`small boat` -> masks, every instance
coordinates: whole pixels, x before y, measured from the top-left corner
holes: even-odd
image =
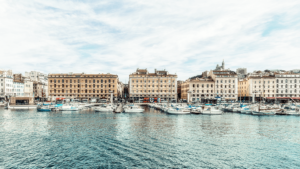
[[[195,108],[197,109],[192,109],[191,112],[191,114],[201,114],[202,112],[201,108]]]
[[[65,105],[61,106],[61,109],[59,110],[64,111],[78,111],[79,110],[78,107],[73,106],[69,105]]]
[[[242,107],[240,111],[242,115],[243,114],[251,114],[252,112],[248,106],[244,107]]]
[[[300,109],[297,107],[293,105],[289,106],[285,106],[284,109],[284,113],[287,115],[300,115]]]
[[[113,112],[114,111],[114,107],[112,105],[108,105],[104,104],[103,105],[96,107],[95,106],[95,111],[98,112]]]
[[[221,115],[223,113],[218,107],[208,106],[204,106],[202,112],[202,114],[207,115]]]
[[[50,106],[39,106],[41,107],[37,107],[37,111],[42,112],[50,112],[51,110]]]
[[[139,113],[144,112],[144,109],[139,106],[135,105],[129,105],[128,107],[124,108],[124,112],[127,113]]]
[[[167,111],[168,114],[190,114],[191,113],[190,110],[183,107],[179,107],[179,106],[175,108],[169,108]]]

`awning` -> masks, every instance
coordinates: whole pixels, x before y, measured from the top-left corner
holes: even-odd
[[[282,99],[280,100],[285,99],[289,99],[300,100],[300,97],[276,97],[276,99]],[[265,99],[271,99],[272,100],[273,99],[274,101],[275,97],[268,97]]]

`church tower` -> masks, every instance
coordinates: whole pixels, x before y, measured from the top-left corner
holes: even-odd
[[[225,67],[224,58],[222,64],[222,69],[225,70]]]

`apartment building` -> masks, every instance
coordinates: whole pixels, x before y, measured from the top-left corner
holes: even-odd
[[[48,83],[48,78],[47,74],[44,74],[40,72],[36,71],[32,71],[28,72],[25,72],[25,77],[37,82],[40,82],[46,84]]]
[[[277,96],[280,100],[280,97],[300,97],[300,74],[294,73],[291,71],[292,72],[280,73],[282,74],[277,73],[275,74],[276,84],[276,98]]]
[[[202,101],[206,100],[209,101],[216,100],[215,97],[216,97],[215,92],[215,84],[214,80],[210,77],[204,77],[200,76],[198,77],[190,78],[181,84],[181,99],[187,100],[188,102],[195,101]]]
[[[104,74],[96,74],[74,73],[63,73],[59,74],[48,74],[48,90],[50,98],[76,98],[80,99],[84,98],[86,99],[95,98],[99,98],[106,99],[110,98],[110,92],[113,92],[113,97],[117,97],[118,76],[110,73]]]
[[[177,100],[177,75],[175,74],[170,74],[168,71],[164,70],[154,70],[154,73],[149,73],[147,69],[140,69],[138,68],[135,72],[129,75],[129,95],[130,99],[135,100],[147,98],[160,98],[165,100],[169,100],[173,99]]]
[[[29,97],[33,97],[33,81],[28,78],[25,78],[24,81],[24,96]]]
[[[12,70],[0,70],[0,96],[2,99],[6,96],[13,96],[13,75]]]
[[[265,98],[270,97],[275,97],[276,93],[276,90],[275,77],[273,73],[267,73],[258,71],[247,75],[247,77],[238,81],[238,96],[239,96],[241,100],[247,100],[251,101],[260,100],[261,97]]]
[[[204,72],[203,75],[205,77],[210,77],[215,83],[215,96],[222,98],[223,100],[232,101],[237,101],[238,99],[238,80],[237,75],[234,71],[228,70],[212,70],[208,72]]]

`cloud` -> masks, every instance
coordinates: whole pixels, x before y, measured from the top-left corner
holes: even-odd
[[[0,69],[11,69],[15,72],[22,72],[36,70],[48,73],[78,72],[95,73],[111,73],[118,74],[121,81],[128,81],[128,75],[138,68],[148,68],[151,72],[155,69],[165,69],[172,73],[177,73],[179,79],[184,80],[190,77],[212,69],[225,58],[225,66],[234,70],[240,67],[247,67],[248,71],[270,69],[294,69],[299,68],[300,38],[300,2],[296,0],[281,1],[277,0],[260,0],[246,1],[232,0],[224,1],[220,0],[204,1],[155,0],[149,1],[128,0],[118,1],[111,0],[93,1],[66,1],[62,0],[44,1],[0,1],[0,54],[1,58]]]

